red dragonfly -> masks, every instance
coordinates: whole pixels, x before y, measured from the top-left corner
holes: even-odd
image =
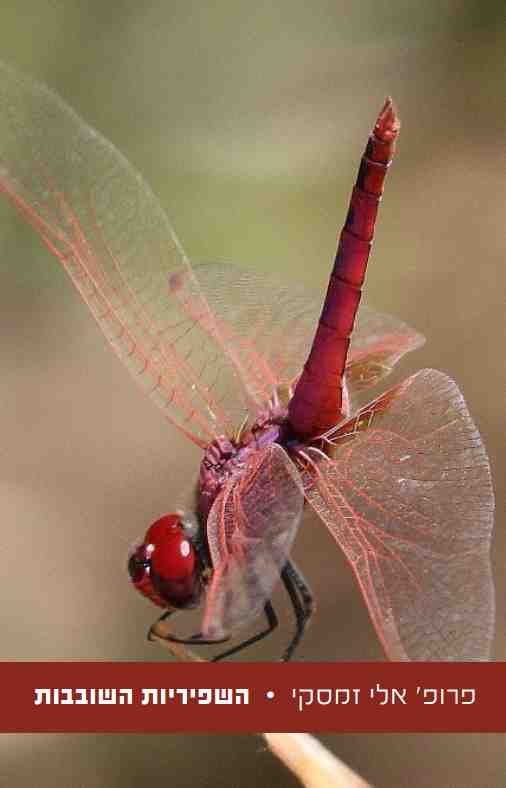
[[[128,559],[133,586],[164,611],[160,619],[203,603],[202,630],[188,639],[169,634],[169,641],[194,644],[227,642],[243,626],[264,615],[267,623],[258,633],[224,649],[215,659],[231,655],[270,633],[278,622],[270,597],[280,578],[293,607],[297,627],[281,659],[292,657],[313,610],[312,592],[289,556],[305,506],[314,510],[347,557],[387,656],[391,659],[487,659],[493,631],[494,599],[489,557],[494,502],[488,458],[458,386],[443,373],[425,368],[363,406],[360,395],[385,377],[404,354],[421,346],[424,338],[397,319],[358,306],[385,176],[392,159],[399,125],[393,103],[387,99],[370,136],[361,163],[323,306],[303,288],[280,286],[253,272],[225,265],[190,265],[154,194],[118,151],[80,119],[56,94],[3,66],[0,70],[0,188],[65,268],[118,355],[159,406],[167,420],[204,451],[193,511],[168,513],[152,525]]]

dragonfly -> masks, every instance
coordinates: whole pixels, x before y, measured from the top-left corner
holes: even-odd
[[[127,558],[132,586],[159,609],[158,624],[187,609],[202,608],[200,630],[187,638],[167,630],[167,642],[185,645],[220,644],[214,661],[236,654],[273,632],[279,621],[271,599],[278,583],[285,589],[294,615],[294,630],[280,657],[286,661],[294,656],[315,608],[312,591],[292,558],[292,549],[304,510],[312,510],[346,556],[387,658],[394,660],[481,660],[489,658],[494,622],[494,592],[489,557],[494,505],[490,468],[484,445],[456,383],[440,371],[425,368],[367,402],[367,392],[384,380],[405,354],[422,346],[425,338],[400,320],[359,305],[378,209],[400,127],[397,111],[388,98],[366,143],[325,297],[309,295],[306,287],[290,284],[233,265],[205,264],[191,266],[156,196],[120,152],[76,115],[54,92],[6,66],[0,66],[0,190],[66,270],[114,350],[170,424],[203,452],[192,507],[163,515],[151,525]],[[247,627],[256,634],[240,637]]]

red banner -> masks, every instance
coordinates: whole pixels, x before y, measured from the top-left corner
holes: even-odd
[[[0,732],[7,732],[330,732],[506,732],[506,718],[502,704],[506,682],[506,663],[238,663],[64,662],[2,662],[0,666]]]

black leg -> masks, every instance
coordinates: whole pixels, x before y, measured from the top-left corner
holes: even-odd
[[[267,601],[264,607],[264,612],[266,616],[268,625],[266,629],[262,631],[220,654],[210,659],[210,661],[215,662],[236,654],[246,648],[262,639],[271,633],[278,625],[278,619],[271,602]],[[202,638],[199,632],[187,638],[181,638],[171,635],[166,635],[163,639],[173,642],[191,646],[200,645],[214,645],[225,642],[230,638],[211,640]],[[147,638],[151,641],[154,626],[159,622],[165,620],[177,611],[171,610],[167,610],[158,618],[154,625],[151,626],[148,632]]]
[[[262,639],[271,633],[278,625],[278,620],[274,609],[270,601],[267,601],[264,607],[264,612],[266,616],[268,625],[266,629],[246,640],[218,655],[212,658],[210,661],[215,662],[238,653],[239,652]]]
[[[306,627],[314,611],[314,601],[312,593],[306,581],[298,569],[292,562],[288,561],[281,573],[281,578],[291,601],[296,621],[296,630],[288,646],[282,656],[280,661],[289,661],[292,657],[302,638]],[[267,601],[264,607],[264,612],[267,619],[267,628],[233,647],[212,658],[210,661],[215,662],[236,654],[270,634],[278,625],[278,619],[271,602]],[[168,641],[190,646],[201,645],[214,645],[228,641],[229,637],[212,640],[203,638],[199,632],[187,638],[181,638],[171,635],[164,636]],[[172,610],[166,610],[148,631],[148,640],[152,640],[153,627],[159,622],[163,621],[178,611]]]
[[[204,639],[199,632],[187,638],[180,638],[174,635],[157,636],[162,638],[168,641],[185,645],[214,645],[226,642],[230,639],[229,636],[217,639]],[[149,629],[147,635],[147,639],[151,642],[153,639],[153,629],[158,623],[164,621],[178,611],[176,610],[166,610]]]
[[[291,601],[296,621],[296,630],[294,635],[283,655],[280,661],[289,661],[292,657],[303,636],[305,629],[314,610],[314,599],[311,591],[306,581],[298,569],[292,562],[288,561],[282,571],[281,578],[289,596]]]

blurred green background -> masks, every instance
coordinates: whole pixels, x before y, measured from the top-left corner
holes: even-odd
[[[233,261],[324,287],[358,163],[370,127],[386,93],[394,95],[403,121],[398,157],[388,182],[366,288],[367,303],[403,318],[427,336],[427,345],[404,362],[397,378],[426,365],[443,369],[458,381],[485,440],[494,469],[498,511],[493,551],[498,599],[496,659],[506,659],[505,592],[505,351],[506,235],[505,226],[506,16],[503,2],[456,0],[422,3],[378,0],[259,3],[136,2],[4,1],[0,9],[0,57],[50,85],[127,156],[153,186],[191,260]],[[143,639],[154,611],[129,588],[124,566],[128,547],[157,515],[173,508],[173,497],[196,471],[200,454],[174,434],[114,358],[61,270],[3,202],[0,206],[1,436],[0,470],[2,659],[166,659]],[[10,786],[136,786],[145,784],[245,788],[263,783],[291,787],[295,782],[253,736],[49,736],[0,738],[0,782]],[[505,784],[506,761],[502,736],[328,736],[324,741],[377,786],[499,787]],[[295,552],[319,599],[318,614],[299,655],[302,659],[380,659],[381,653],[350,571],[321,526],[310,518],[301,530]],[[248,657],[267,660],[277,653],[289,626],[286,609],[280,634]]]

